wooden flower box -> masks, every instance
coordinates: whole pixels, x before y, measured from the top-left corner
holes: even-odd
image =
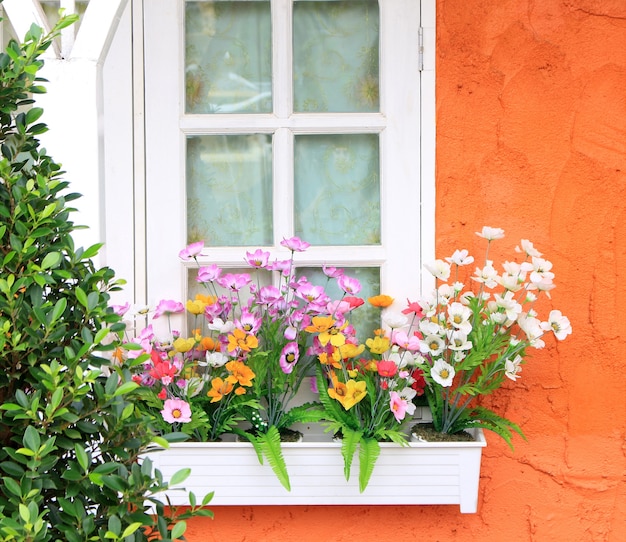
[[[402,505],[458,504],[462,513],[476,513],[482,448],[487,445],[482,430],[473,428],[474,442],[410,442],[407,447],[391,443],[381,443],[381,452],[367,488],[361,493],[358,486],[358,452],[355,456],[349,481],[345,481],[340,443],[335,442],[318,428],[311,427],[303,429],[304,439],[297,443],[283,443],[282,447],[291,482],[291,492],[283,488],[268,464],[260,465],[251,444],[243,442],[200,443],[196,442],[173,444],[169,449],[149,453],[154,465],[168,480],[178,470],[185,467],[192,468],[191,476],[182,484],[186,491],[173,489],[167,493],[172,504],[188,504],[187,491],[193,491],[199,500],[207,493],[215,491],[211,505],[371,505],[389,504]]]

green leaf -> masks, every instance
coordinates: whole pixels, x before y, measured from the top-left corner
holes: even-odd
[[[114,397],[127,394],[128,393],[138,388],[139,386],[140,385],[135,382],[125,382],[116,389],[113,395]]]
[[[56,302],[54,307],[51,313],[50,320],[49,324],[52,324],[58,320],[65,311],[67,306],[67,300],[64,296]]]
[[[380,446],[377,440],[372,438],[364,438],[360,440],[359,460],[360,464],[359,473],[359,488],[361,493],[366,489],[374,469],[377,460],[380,454]]]
[[[76,443],[74,448],[75,450],[77,460],[80,466],[84,472],[87,472],[89,465],[89,460],[88,455],[82,445],[78,443]]]
[[[28,426],[25,431],[23,441],[24,445],[29,449],[34,451],[38,451],[41,444],[40,436],[36,429],[32,426]]]
[[[186,530],[186,526],[187,528],[186,522],[182,521],[178,521],[175,525],[171,532],[171,537],[174,541],[175,540],[182,537]]]
[[[74,293],[75,293],[77,299],[82,306],[86,308],[88,305],[88,301],[87,296],[83,289],[78,286],[75,289]]]
[[[257,436],[256,439],[259,444],[264,456],[268,462],[280,482],[287,491],[291,490],[289,477],[281,447],[280,434],[276,426],[270,426],[266,433]]]
[[[142,522],[134,522],[126,527],[122,533],[120,538],[125,538],[133,534],[139,528],[143,525]]]
[[[171,487],[172,486],[177,485],[181,483],[188,478],[191,473],[191,468],[185,468],[179,470],[173,474],[169,483]]]
[[[57,266],[60,262],[62,258],[60,252],[50,252],[45,256],[41,265],[42,270],[53,268]]]

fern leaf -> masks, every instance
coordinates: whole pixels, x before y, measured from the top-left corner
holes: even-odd
[[[352,462],[358,445],[362,438],[362,431],[355,431],[348,428],[342,427],[342,443],[341,452],[344,459],[344,473],[346,480],[349,480]]]
[[[366,489],[374,469],[377,460],[380,454],[380,445],[376,439],[368,438],[363,438],[360,442],[359,459],[360,463],[359,474],[359,488],[361,493]]]
[[[287,469],[282,452],[280,436],[278,429],[274,426],[270,426],[267,432],[256,437],[257,442],[259,443],[264,456],[268,462],[280,482],[287,491],[291,490]]]

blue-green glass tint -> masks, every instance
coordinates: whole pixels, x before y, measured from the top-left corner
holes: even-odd
[[[269,0],[225,1],[202,0],[185,2],[185,54],[186,112],[198,114],[213,113],[268,113],[272,111],[271,20]]]
[[[293,33],[294,111],[299,112],[377,112],[379,108],[379,8],[377,0],[341,1],[300,0],[294,3],[293,14]]]
[[[358,339],[362,342],[373,335],[373,331],[381,327],[381,310],[372,306],[367,302],[367,298],[380,294],[380,269],[375,267],[352,267],[343,269],[345,275],[358,279],[361,285],[361,291],[356,295],[366,302],[351,312],[347,316],[348,321],[358,330]],[[343,292],[337,285],[336,279],[328,278],[320,268],[308,267],[299,267],[298,272],[299,277],[303,275],[312,283],[319,286],[324,286],[326,292],[334,301],[342,298]]]
[[[294,210],[295,234],[311,244],[340,246],[355,245],[376,245],[381,243],[379,142],[378,134],[341,134],[337,135],[304,135],[295,137],[294,190]]]
[[[202,240],[209,246],[265,246],[273,243],[272,188],[272,142],[270,134],[248,134],[244,135],[217,135],[191,136],[187,138],[187,231],[188,243]]]

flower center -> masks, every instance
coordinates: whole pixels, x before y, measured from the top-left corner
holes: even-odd
[[[180,409],[173,409],[171,413],[172,417],[177,419],[178,417],[179,419],[182,415],[182,413]]]
[[[450,373],[449,372],[447,369],[443,369],[442,371],[441,369],[440,375],[443,379],[447,379],[448,378]]]

